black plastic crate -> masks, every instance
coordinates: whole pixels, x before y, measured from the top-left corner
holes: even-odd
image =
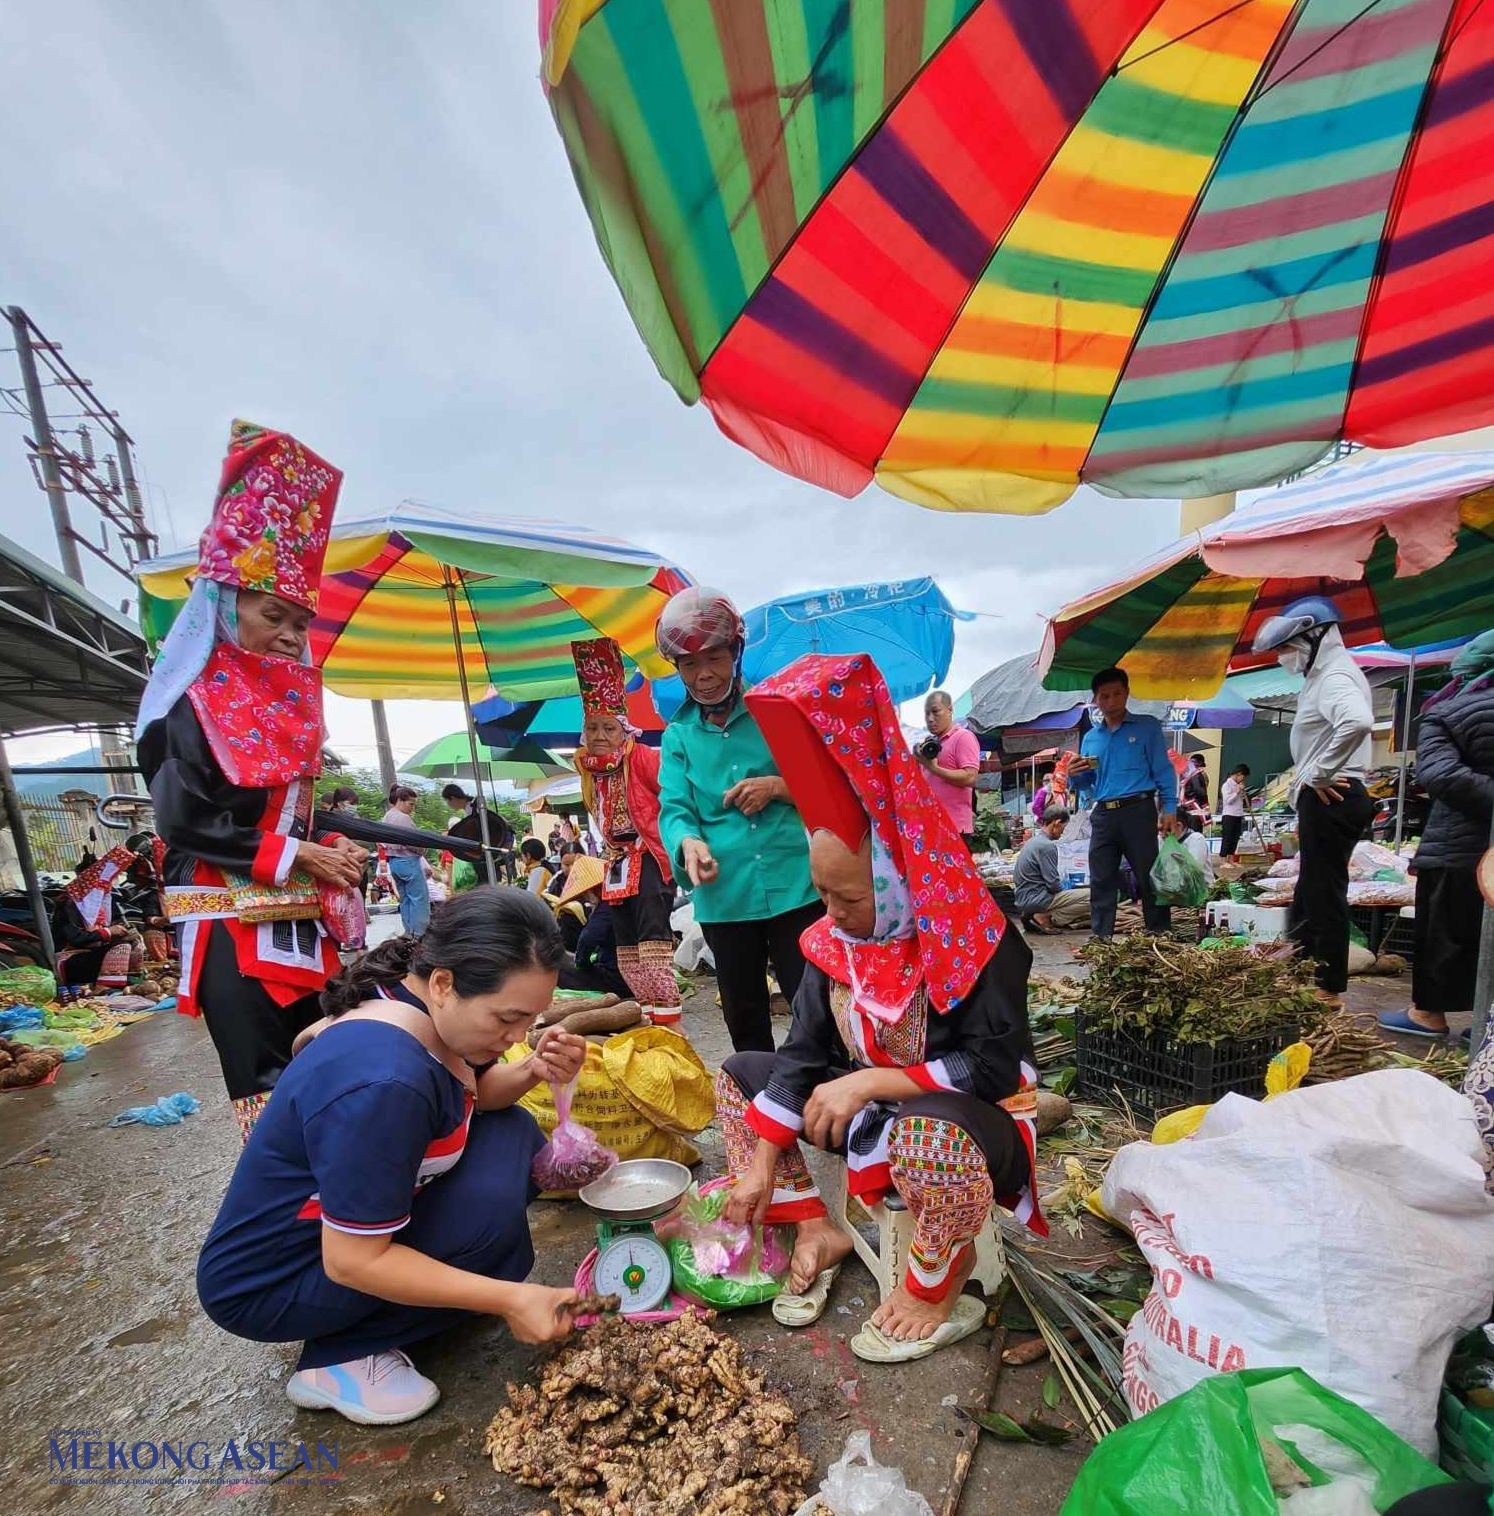
[[[1137,1113],[1153,1121],[1172,1110],[1213,1102],[1231,1091],[1257,1097],[1263,1095],[1266,1067],[1272,1057],[1298,1038],[1300,1028],[1294,1023],[1251,1037],[1227,1039],[1213,1045],[1180,1043],[1161,1032],[1140,1035],[1131,1032],[1087,1029],[1082,1011],[1076,1014],[1077,1084],[1081,1092],[1099,1099],[1114,1099],[1117,1090]]]
[[[1376,953],[1398,954],[1411,963],[1414,959],[1415,933],[1415,919],[1401,916],[1398,907],[1350,907],[1350,922],[1365,938],[1370,950]]]

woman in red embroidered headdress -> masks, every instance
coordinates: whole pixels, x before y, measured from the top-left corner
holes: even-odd
[[[128,925],[113,891],[116,884],[124,880],[137,857],[127,846],[117,846],[104,856],[80,869],[64,890],[52,915],[51,928],[58,944],[57,979],[63,985],[96,985],[105,989],[125,988],[143,969],[145,953],[141,937]]]
[[[733,1219],[799,1223],[787,1294],[775,1302],[775,1317],[794,1326],[817,1319],[851,1240],[830,1221],[799,1148],[801,1139],[847,1157],[849,1191],[870,1203],[896,1190],[914,1219],[907,1274],[852,1342],[855,1352],[880,1362],[924,1356],[980,1327],[985,1310],[960,1295],[974,1262],[974,1243],[997,1197],[1032,1228],[1045,1231],[1033,1194],[1035,1081],[1025,1003],[1031,953],[993,904],[954,828],[906,746],[894,704],[871,659],[806,656],[746,697],[811,835],[811,872],[828,911],[801,939],[808,967],[795,999],[790,1036],[775,1054],[743,1053],[727,1059],[716,1086],[735,1191],[729,1206]]]
[[[357,888],[366,853],[335,833],[310,839],[308,830],[323,738],[321,672],[311,665],[307,640],[342,473],[287,435],[235,421],[212,518],[201,539],[199,568],[188,601],[162,647],[136,723],[137,748],[153,799],[158,833],[165,843],[166,908],[179,933],[181,955],[180,1010],[205,1017],[245,1139],[290,1057],[295,1035],[318,1016],[316,996],[340,963],[322,924],[319,889]]]
[[[626,714],[626,681],[621,649],[615,641],[605,638],[571,644],[585,714],[582,744],[576,755],[585,803],[602,837],[606,870],[601,897],[611,906],[619,970],[652,1024],[677,1028],[681,1020],[681,1002],[673,967],[675,946],[670,922],[676,886],[659,833],[660,754],[639,742]]]

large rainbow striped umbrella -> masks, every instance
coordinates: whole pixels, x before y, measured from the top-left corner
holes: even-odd
[[[585,528],[513,518],[471,517],[408,502],[383,515],[336,522],[332,532],[310,645],[330,690],[362,699],[463,699],[456,649],[460,644],[468,687],[479,696],[490,687],[513,700],[536,700],[577,690],[570,641],[604,635],[617,639],[631,665],[651,677],[673,671],[653,645],[656,618],[669,596],[690,581],[683,573],[647,550]],[[146,563],[139,568],[142,624],[153,646],[162,638],[187,597],[196,551]]]
[[[1252,653],[1260,623],[1303,595],[1325,595],[1335,600],[1343,614],[1342,634],[1350,647],[1383,642],[1402,651],[1469,637],[1494,627],[1494,453],[1357,457],[1275,490],[1167,549],[1125,578],[1065,607],[1051,619],[1038,665],[1050,690],[1087,690],[1094,672],[1118,664],[1126,668],[1137,696],[1180,700],[1216,692],[1229,669],[1244,670],[1275,662],[1275,656]]]
[[[1494,423],[1494,6],[1479,0],[542,0],[540,15],[548,96],[602,252],[659,370],[688,404],[702,399],[726,435],[778,468],[850,497],[871,481],[929,508],[1037,513],[1061,503],[1081,481],[1118,496],[1198,496],[1272,483],[1321,459],[1341,438],[1390,447]]]

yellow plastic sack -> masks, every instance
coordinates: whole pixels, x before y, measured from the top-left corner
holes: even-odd
[[[1310,1045],[1305,1042],[1299,1042],[1289,1046],[1272,1058],[1268,1064],[1265,1080],[1268,1100],[1300,1086],[1310,1067],[1312,1052]]]
[[[617,1153],[620,1159],[665,1158],[693,1166],[701,1157],[686,1137],[708,1126],[714,1115],[713,1085],[709,1073],[686,1039],[665,1028],[641,1027],[613,1035],[604,1043],[590,1043],[572,1102],[571,1118],[592,1130],[603,1144]],[[521,1098],[520,1104],[534,1115],[547,1138],[556,1127],[557,1117],[550,1085],[542,1083]],[[521,1043],[504,1055],[509,1062],[527,1056],[531,1048]]]
[[[610,1037],[600,1046],[605,1066],[614,1082],[639,1113],[657,1126],[677,1135],[695,1135],[711,1123],[715,1115],[714,1084],[710,1074],[688,1039],[668,1028],[641,1026]]]
[[[1297,1042],[1274,1055],[1268,1064],[1265,1077],[1266,1101],[1297,1088],[1305,1077],[1311,1062],[1311,1048],[1306,1042]],[[1193,1136],[1212,1106],[1197,1105],[1168,1114],[1156,1124],[1151,1139],[1153,1145],[1167,1145]]]
[[[1207,1104],[1201,1104],[1170,1113],[1157,1122],[1150,1139],[1154,1145],[1168,1145],[1192,1136],[1213,1106]]]

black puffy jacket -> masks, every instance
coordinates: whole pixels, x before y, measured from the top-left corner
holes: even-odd
[[[1494,679],[1459,693],[1422,715],[1418,734],[1416,778],[1434,802],[1416,859],[1417,869],[1474,867],[1490,843],[1491,820],[1494,816]]]

